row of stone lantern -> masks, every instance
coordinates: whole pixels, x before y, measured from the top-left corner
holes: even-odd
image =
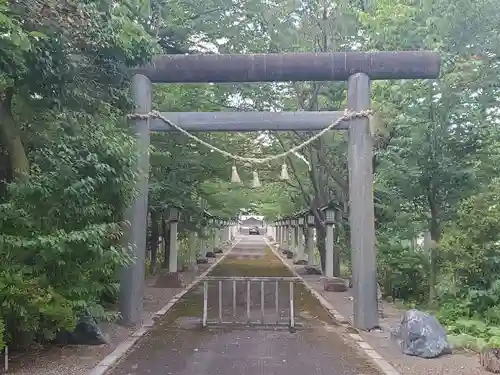
[[[294,259],[293,264],[299,264],[316,265],[316,258],[315,253],[316,247],[315,243],[316,237],[316,218],[310,210],[306,210],[293,215],[281,218],[277,220],[272,224],[271,235],[279,245],[285,255],[289,258]],[[338,253],[335,250],[335,244],[334,233],[336,212],[338,208],[334,205],[330,204],[320,209],[324,214],[324,224],[326,233],[325,244],[325,269],[324,276],[329,277],[336,277],[340,276],[340,261]],[[304,249],[304,240],[303,235],[305,231],[307,238],[305,243],[308,248]]]
[[[201,223],[202,236],[198,237],[196,231],[191,231],[188,236],[189,246],[188,268],[196,269],[200,263],[208,263],[207,255],[214,257],[216,252],[222,252],[223,246],[235,238],[237,220],[214,216],[205,211]],[[145,278],[145,269],[144,265],[146,252],[146,242],[144,246],[133,248],[133,256],[137,260],[122,270],[120,289],[120,310],[122,317],[122,323],[126,325],[132,325],[140,323],[143,309],[143,296],[141,292],[144,288]],[[168,238],[163,238],[163,241],[168,241],[168,268],[157,277],[157,286],[178,288],[182,286],[178,256],[179,250],[178,227],[181,217],[182,207],[165,207],[164,224],[170,228]],[[187,221],[191,221],[190,217]]]

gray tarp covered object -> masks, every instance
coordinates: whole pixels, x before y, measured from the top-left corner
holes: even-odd
[[[451,353],[451,348],[448,342],[445,329],[440,324],[435,317],[418,310],[413,309],[405,312],[399,325],[392,333],[392,337],[399,340],[404,354],[426,358],[434,358],[443,354],[447,354]]]

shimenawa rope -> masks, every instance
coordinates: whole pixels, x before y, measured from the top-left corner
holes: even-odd
[[[160,119],[170,126],[198,143],[233,160],[254,164],[263,164],[275,160],[284,158],[291,154],[299,151],[319,138],[337,126],[342,122],[358,118],[367,117],[373,114],[373,110],[364,110],[357,112],[346,110],[343,116],[338,119],[327,127],[317,133],[307,140],[283,153],[262,158],[244,157],[232,154],[228,152],[210,144],[203,140],[188,132],[179,126],[163,116],[157,111],[152,111],[147,114],[140,114],[134,113],[127,116],[130,119],[139,119],[146,120],[149,118],[158,118]]]

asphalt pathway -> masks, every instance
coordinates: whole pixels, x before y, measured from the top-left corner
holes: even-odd
[[[300,284],[295,287],[296,320],[303,326],[292,333],[289,329],[245,327],[234,328],[201,328],[201,321],[203,301],[203,289],[201,285],[186,295],[155,329],[142,339],[126,357],[107,375],[304,375],[317,374],[340,375],[380,375],[377,369],[340,336],[340,329],[324,312],[319,305]],[[292,276],[282,263],[268,248],[262,236],[243,236],[237,245],[210,275],[219,276]],[[237,312],[235,316],[232,286],[223,288],[223,314],[239,318],[246,310],[245,285],[241,289],[237,289]],[[265,315],[271,316],[270,321],[276,321],[275,288],[269,284],[270,289],[265,290]],[[289,316],[289,289],[286,284],[279,290],[279,317],[286,320]],[[218,313],[218,285],[209,288],[209,317],[216,317]],[[260,287],[253,287],[251,297],[252,315],[261,316],[260,297]]]

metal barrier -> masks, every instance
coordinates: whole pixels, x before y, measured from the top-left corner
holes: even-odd
[[[294,283],[300,282],[300,278],[296,277],[207,277],[202,278],[203,286],[203,307],[202,326],[206,327],[210,325],[235,325],[242,324],[248,326],[286,326],[293,328],[300,325],[295,322],[294,293]],[[208,315],[209,309],[209,284],[213,284],[217,285],[218,315],[217,319],[210,320]],[[260,320],[251,320],[252,305],[251,301],[252,291],[255,291],[251,284],[260,284]],[[231,285],[232,295],[231,305],[229,309],[232,313],[232,320],[224,320],[224,313],[223,302],[228,302],[223,300],[223,287],[229,285]],[[268,302],[269,308],[274,307],[274,313],[275,317],[272,321],[266,318],[265,290],[266,285],[273,285],[273,291],[274,303]],[[242,319],[238,319],[237,298],[237,287],[245,285],[245,290],[244,307],[246,311],[243,315]],[[280,289],[288,282],[289,299],[285,302],[288,306],[280,306]],[[280,308],[285,308],[288,307],[289,315],[284,319],[281,317]]]

